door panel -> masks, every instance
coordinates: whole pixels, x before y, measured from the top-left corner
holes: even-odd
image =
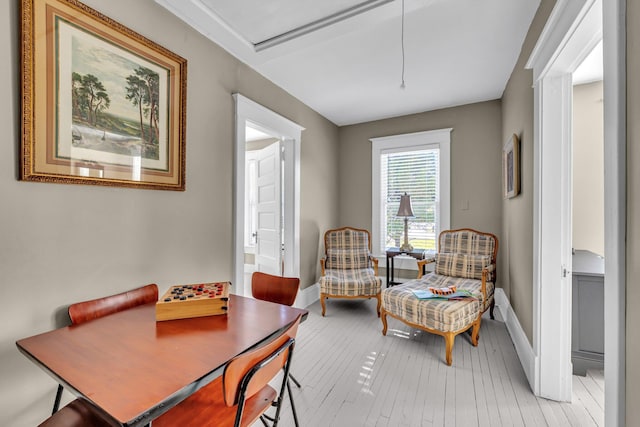
[[[281,143],[277,142],[259,151],[257,156],[257,226],[256,261],[256,270],[271,274],[282,275],[282,269],[281,240],[282,242],[281,203]]]

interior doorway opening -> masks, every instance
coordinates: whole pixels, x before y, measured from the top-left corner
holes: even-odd
[[[244,227],[244,262],[245,282],[249,281],[249,276],[256,271],[277,275],[284,275],[284,236],[285,232],[284,211],[284,145],[280,139],[261,130],[248,123],[246,127],[245,164],[245,204]]]
[[[567,279],[571,270],[571,203],[567,196],[571,196],[571,143],[572,73],[601,39],[604,43],[604,159],[605,285],[606,299],[604,308],[605,324],[605,425],[623,425],[625,413],[625,273],[626,151],[625,60],[626,40],[623,0],[608,0],[604,10],[602,0],[578,0],[557,2],[526,67],[533,69],[534,93],[534,258],[533,262],[534,314],[533,336],[534,366],[531,384],[536,395],[566,402],[572,399],[570,350],[571,322],[571,283]]]
[[[573,126],[572,153],[572,313],[571,360],[574,374],[584,378],[584,384],[600,384],[604,375],[604,278],[605,274],[604,263],[605,246],[604,239],[604,119],[603,66],[603,45],[601,40],[572,74],[573,91],[572,120]]]
[[[233,293],[240,295],[251,295],[250,281],[246,279],[245,271],[246,259],[253,257],[254,268],[259,269],[268,268],[265,272],[299,278],[300,272],[300,153],[301,133],[304,128],[240,94],[234,94],[236,109],[234,199],[234,256]],[[251,249],[247,252],[253,232],[247,229],[248,224],[246,218],[250,213],[248,202],[247,171],[247,134],[259,130],[267,139],[272,139],[271,143],[265,142],[266,146],[279,146],[273,150],[271,158],[265,161],[263,171],[267,169],[266,163],[270,162],[271,180],[268,185],[261,187],[256,183],[256,193],[255,230],[257,234],[256,245],[251,255]],[[261,211],[260,201],[265,201],[265,195],[270,196],[267,210]],[[259,163],[255,163],[255,171],[258,179],[260,168]],[[271,267],[265,267],[270,262]]]

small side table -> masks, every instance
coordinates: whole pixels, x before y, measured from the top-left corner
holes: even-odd
[[[394,282],[394,259],[396,256],[403,255],[409,256],[417,260],[421,260],[425,259],[425,250],[415,250],[411,252],[403,252],[398,248],[388,248],[386,251],[386,286],[388,287],[396,285],[401,282]]]

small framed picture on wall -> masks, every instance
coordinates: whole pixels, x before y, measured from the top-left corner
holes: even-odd
[[[520,192],[520,153],[519,140],[517,135],[513,134],[506,142],[503,147],[502,163],[503,169],[503,198],[507,199],[517,196]]]

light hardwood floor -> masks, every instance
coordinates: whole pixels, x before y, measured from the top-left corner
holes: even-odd
[[[604,426],[604,378],[601,372],[591,373],[586,377],[573,377],[573,403],[560,403],[535,397],[530,389],[505,326],[501,319],[489,320],[488,312],[483,319],[478,347],[473,347],[465,334],[455,339],[452,367],[444,363],[444,338],[410,328],[390,317],[387,337],[381,334],[382,325],[375,313],[375,300],[328,300],[326,317],[321,317],[319,302],[311,305],[308,319],[300,326],[291,370],[302,385],[302,389],[292,388],[301,426],[465,426]],[[293,426],[292,416],[287,402],[281,417],[281,426]]]

